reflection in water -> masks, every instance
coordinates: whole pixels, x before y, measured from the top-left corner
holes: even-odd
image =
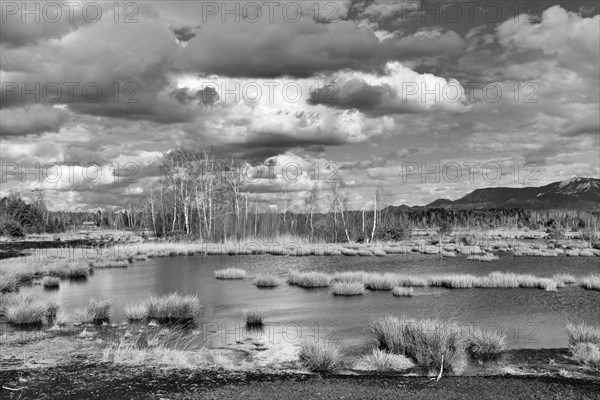
[[[46,291],[40,286],[24,286],[20,291],[24,294],[35,294],[55,301],[68,313],[86,304],[90,297],[111,300],[111,320],[118,323],[126,319],[122,306],[141,301],[152,295],[161,295],[176,291],[183,294],[197,293],[203,305],[197,325],[193,328],[199,339],[216,347],[250,337],[266,342],[295,345],[302,339],[340,341],[346,346],[361,348],[370,345],[368,325],[373,319],[387,315],[404,315],[416,318],[438,318],[455,322],[464,329],[477,325],[506,332],[509,348],[565,347],[568,343],[563,329],[567,320],[583,320],[595,324],[600,313],[600,292],[584,290],[576,286],[569,286],[550,293],[539,289],[465,289],[415,288],[413,297],[393,297],[391,292],[366,291],[363,296],[345,297],[333,296],[328,289],[305,289],[284,284],[268,289],[258,289],[253,282],[258,273],[274,273],[284,280],[289,269],[314,270],[325,272],[356,270],[372,272],[398,272],[419,275],[446,273],[464,273],[483,275],[496,271],[534,274],[543,277],[549,277],[556,273],[570,273],[577,277],[600,271],[596,257],[515,257],[505,253],[495,262],[466,261],[466,256],[447,258],[414,254],[380,257],[296,257],[261,255],[241,256],[201,256],[154,259],[133,264],[125,269],[98,270],[85,281],[63,280],[58,291]],[[267,311],[266,323],[260,330],[246,329],[244,311],[255,308]],[[249,271],[246,280],[215,280],[213,271],[232,266]]]

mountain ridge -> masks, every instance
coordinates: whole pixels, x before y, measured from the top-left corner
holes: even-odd
[[[600,210],[600,179],[594,178],[576,177],[562,181],[554,182],[544,186],[515,188],[507,187],[479,188],[456,200],[444,199],[437,199],[421,208],[446,208],[450,209],[467,208],[518,208],[542,210],[564,209],[583,210]]]

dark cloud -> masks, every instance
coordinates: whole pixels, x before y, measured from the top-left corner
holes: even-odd
[[[171,28],[173,33],[178,41],[183,42],[187,42],[194,38],[197,34],[196,30],[200,28],[199,27],[195,28],[186,26],[179,28]]]

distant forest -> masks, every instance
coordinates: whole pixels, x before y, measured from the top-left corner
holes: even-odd
[[[385,203],[385,194],[379,190],[375,191],[371,210],[348,210],[349,194],[340,175],[329,183],[326,190],[315,185],[303,198],[301,208],[274,207],[249,201],[240,175],[235,166],[240,164],[235,159],[219,160],[220,170],[218,175],[205,166],[215,164],[209,149],[198,151],[177,151],[166,154],[162,168],[163,178],[142,203],[120,211],[72,212],[48,210],[41,194],[32,201],[26,202],[15,194],[0,199],[0,233],[6,236],[18,236],[35,233],[56,233],[82,229],[84,222],[93,222],[101,228],[152,231],[157,237],[172,238],[195,238],[216,241],[254,237],[267,239],[283,235],[299,236],[312,240],[324,240],[330,242],[363,241],[378,239],[400,240],[408,238],[413,229],[433,229],[448,233],[454,229],[488,229],[503,228],[560,231],[597,231],[600,212],[572,211],[539,211],[519,209],[473,209],[413,208],[390,206]]]

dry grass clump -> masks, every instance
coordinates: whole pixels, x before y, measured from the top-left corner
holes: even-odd
[[[369,274],[365,281],[365,285],[367,289],[374,290],[381,290],[388,291],[393,289],[397,284],[398,279],[397,275],[390,273],[386,273],[384,274]]]
[[[218,270],[214,272],[216,278],[219,279],[243,279],[245,278],[247,273],[245,270],[238,268],[237,268],[232,267],[224,269]]]
[[[313,288],[328,287],[330,283],[331,279],[329,275],[323,273],[315,272],[306,272],[292,271],[288,273],[288,284],[295,285],[306,288]]]
[[[332,284],[332,294],[342,296],[347,296],[362,295],[365,289],[363,283],[357,282],[336,282]]]
[[[488,330],[488,329],[475,328],[470,331],[466,339],[466,351],[474,358],[482,360],[490,360],[495,358],[506,350],[506,341],[505,337],[501,332]]]
[[[60,278],[53,276],[47,276],[43,278],[41,283],[43,287],[48,288],[58,288],[60,285]]]
[[[145,319],[148,315],[148,311],[146,303],[137,303],[125,306],[124,307],[124,311],[128,320],[133,321],[137,321]]]
[[[147,301],[146,305],[148,312],[148,318],[169,322],[180,322],[192,319],[197,315],[201,307],[200,301],[196,295],[181,295],[178,293],[173,293],[157,297],[150,297]]]
[[[97,300],[93,298],[90,298],[86,307],[75,311],[75,319],[79,324],[99,323],[104,322],[109,320],[110,314],[110,305],[109,301],[105,300]]]
[[[373,322],[370,326],[380,349],[389,351],[395,354],[400,354],[408,356],[418,365],[431,371],[442,371],[442,373],[459,373],[465,365],[465,354],[460,330],[454,328],[451,324],[434,320],[415,320],[393,317],[385,317]]]
[[[579,343],[592,343],[600,345],[600,327],[591,325],[582,322],[578,324],[572,323],[568,323],[566,326],[566,332],[569,339],[569,344],[573,346]]]
[[[304,366],[311,371],[328,372],[340,367],[341,365],[342,353],[340,347],[331,343],[325,342],[317,342],[306,340],[300,343],[299,357]]]
[[[580,284],[583,288],[590,290],[600,290],[600,275],[591,275],[583,278]]]
[[[592,343],[578,343],[571,348],[572,354],[572,358],[577,362],[581,364],[594,366],[596,367],[600,367],[600,345]]]
[[[280,280],[279,279],[276,275],[267,273],[268,274],[260,274],[256,277],[255,284],[258,287],[275,287],[279,285],[280,284]]]
[[[380,349],[373,349],[372,352],[361,357],[357,364],[357,367],[362,370],[383,372],[396,371],[401,371],[413,368],[415,365],[411,360],[404,356],[387,352]]]
[[[430,277],[428,282],[429,286],[438,286],[448,288],[457,288],[461,289],[466,288],[470,288],[474,287],[477,279],[475,276],[467,274],[457,274],[453,275],[446,275],[434,276]]]
[[[0,273],[0,293],[5,293],[14,291],[17,289],[19,281],[16,276],[2,273]]]
[[[251,326],[262,326],[266,317],[267,313],[264,310],[260,309],[253,309],[249,310],[246,310],[244,314],[245,316],[246,321],[246,325]]]
[[[2,312],[5,316],[8,322],[15,325],[23,325],[44,324],[55,318],[59,308],[57,304],[52,302],[45,302],[34,296],[11,296],[2,299]]]
[[[398,297],[412,297],[413,295],[414,289],[411,287],[401,287],[397,286],[396,288],[395,286],[392,292],[393,296]]]

